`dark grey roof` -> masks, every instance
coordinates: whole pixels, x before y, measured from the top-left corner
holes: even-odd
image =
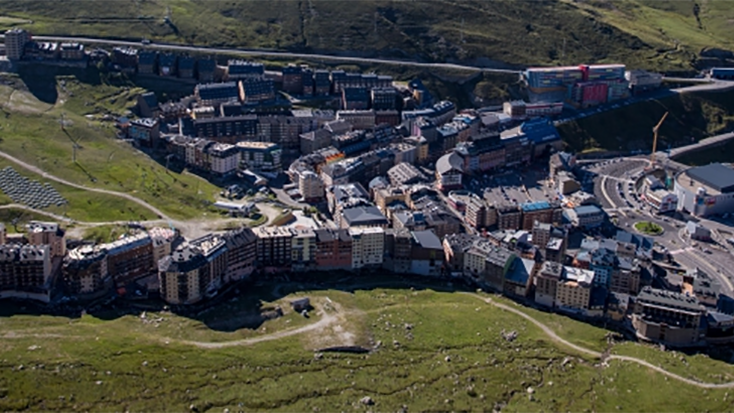
[[[435,234],[432,230],[426,230],[422,231],[414,231],[412,234],[415,241],[422,247],[428,249],[437,249],[442,250],[442,245],[440,240]]]
[[[734,192],[734,170],[719,163],[688,169],[686,173],[692,178],[703,183],[712,188],[724,193]]]
[[[703,311],[697,298],[693,296],[688,296],[677,292],[654,289],[650,287],[644,287],[637,297],[637,302],[645,302],[661,306],[682,309],[688,311],[699,312]]]
[[[535,264],[532,260],[524,259],[519,257],[515,257],[515,259],[510,269],[505,276],[506,280],[513,282],[517,284],[524,284],[526,285],[531,275],[533,267]]]
[[[436,163],[436,169],[440,174],[444,174],[448,172],[453,169],[463,173],[463,160],[457,153],[452,151],[450,154],[447,154],[438,159]]]
[[[387,219],[376,206],[359,206],[357,207],[349,208],[342,211],[343,216],[349,226],[372,225],[387,225],[388,223]]]

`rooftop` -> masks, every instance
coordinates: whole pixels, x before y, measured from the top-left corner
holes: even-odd
[[[388,225],[388,220],[377,207],[369,205],[371,206],[358,206],[342,210],[343,217],[349,226],[384,225]]]
[[[694,167],[684,172],[688,177],[708,187],[709,188],[722,193],[729,193],[734,192],[734,169],[728,167],[720,163],[715,163],[704,166]]]
[[[701,312],[702,309],[697,298],[693,296],[685,295],[677,292],[655,289],[648,286],[642,289],[638,295],[637,300],[639,302],[645,302],[665,307],[669,307],[681,309],[694,312]]]

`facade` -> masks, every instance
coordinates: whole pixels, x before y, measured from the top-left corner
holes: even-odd
[[[640,70],[625,71],[625,78],[629,84],[629,88],[634,95],[642,92],[659,88],[662,82],[663,76],[662,74],[649,72]]]
[[[220,142],[233,144],[245,140],[253,140],[257,139],[259,121],[256,115],[242,115],[240,116],[201,118],[197,117],[194,121],[194,129],[197,137],[214,140]]]
[[[352,238],[348,230],[344,229],[338,229],[323,228],[314,230],[316,245],[314,259],[317,269],[325,271],[342,269],[343,270],[351,270],[353,265],[352,260]]]
[[[693,215],[701,217],[734,212],[734,170],[722,164],[711,164],[704,166],[694,167],[680,173],[675,179],[675,194],[678,199],[677,209],[687,211]]]
[[[594,283],[594,272],[592,271],[579,268],[565,266],[563,272],[563,274],[557,285],[555,302],[556,306],[565,311],[585,313],[589,308],[591,303],[592,288]]]
[[[572,224],[577,227],[588,228],[593,228],[601,226],[605,219],[606,215],[602,209],[594,205],[586,205],[580,206],[568,210],[568,214],[571,219]]]
[[[150,235],[153,246],[153,261],[155,265],[164,257],[170,255],[173,242],[178,238],[178,234],[175,230],[170,228],[154,227],[149,230],[148,233]]]
[[[128,131],[128,135],[137,145],[147,147],[154,147],[160,138],[160,127],[158,119],[148,118],[142,118],[140,119],[131,120]]]
[[[648,189],[645,193],[644,198],[650,206],[652,206],[659,213],[665,213],[675,211],[677,207],[678,201],[676,194],[663,189],[658,189],[652,190]]]
[[[217,106],[223,103],[240,102],[244,101],[244,91],[241,84],[238,82],[226,82],[222,83],[217,83],[197,84],[194,90],[195,97],[198,105],[201,106]]]
[[[258,78],[264,75],[264,64],[248,61],[232,59],[228,61],[227,68],[227,75],[226,73],[227,80],[233,80],[254,78]]]
[[[415,274],[429,276],[440,276],[442,272],[443,261],[444,257],[443,248],[440,240],[432,230],[425,230],[423,231],[415,231],[411,233],[412,245],[410,256],[410,273]]]
[[[298,182],[298,186],[299,192],[305,202],[311,203],[323,201],[325,197],[325,189],[324,184],[320,176],[314,172],[309,170],[306,170],[299,173]]]
[[[15,28],[5,32],[4,36],[4,40],[6,52],[6,56],[11,60],[20,60],[23,56],[26,44],[31,41],[31,37],[30,33],[23,29]]]
[[[166,303],[178,305],[193,304],[205,298],[205,292],[209,284],[210,276],[208,262],[199,249],[191,245],[182,245],[174,251],[171,255],[164,258],[158,263],[158,271],[161,297]]]
[[[316,236],[313,229],[309,228],[300,228],[292,230],[294,234],[292,238],[291,255],[291,263],[293,271],[306,271],[312,269],[314,265],[317,245]]]
[[[535,223],[537,221],[541,223],[556,223],[561,221],[562,210],[559,205],[553,204],[546,201],[539,201],[537,202],[530,202],[519,205],[522,211],[522,223],[521,228],[525,230],[532,230]]]
[[[436,175],[437,185],[440,190],[445,191],[453,189],[457,189],[462,187],[463,161],[461,157],[455,152],[450,153],[442,156],[436,163]]]
[[[215,143],[208,148],[208,152],[210,160],[210,170],[214,175],[221,176],[227,176],[236,172],[239,166],[241,153],[238,147],[230,144],[220,143]]]
[[[545,261],[535,277],[535,295],[534,299],[537,304],[552,308],[555,307],[555,300],[557,293],[557,287],[563,274],[564,268],[560,263],[549,261]]]
[[[275,99],[275,87],[272,79],[262,77],[260,78],[245,78],[239,82],[243,95],[243,102],[248,103],[253,103],[271,100]]]
[[[63,60],[83,60],[85,57],[85,50],[84,45],[79,43],[74,42],[72,43],[60,43],[60,58]]]
[[[26,234],[29,244],[36,246],[49,245],[51,258],[58,257],[64,257],[66,254],[66,247],[65,232],[61,229],[57,223],[42,222],[36,221],[31,221],[26,226]]]
[[[522,215],[522,210],[518,206],[506,204],[507,205],[500,205],[496,207],[497,215],[497,224],[499,230],[516,230],[521,227]]]
[[[62,271],[65,288],[68,294],[79,297],[92,297],[109,292],[112,288],[112,280],[109,274],[107,266],[107,250],[97,248],[90,246],[84,246],[69,251],[68,255],[64,259]]]
[[[244,227],[239,229],[230,231],[224,234],[223,238],[226,244],[228,259],[227,259],[226,282],[235,282],[249,277],[254,272],[257,255],[257,237],[251,228]]]
[[[375,127],[375,112],[371,110],[362,109],[364,110],[355,109],[353,110],[343,110],[337,111],[336,115],[338,120],[343,120],[352,125],[355,130],[366,130]]]
[[[135,235],[128,236],[110,243],[100,245],[99,248],[107,250],[108,270],[117,288],[122,288],[129,283],[146,276],[153,272],[155,265],[153,261],[153,246],[151,238],[147,233],[142,232]]]
[[[352,269],[358,270],[365,268],[377,268],[382,265],[385,248],[385,233],[383,228],[379,227],[373,227],[351,228],[347,229],[352,239]]]
[[[637,337],[641,339],[673,346],[686,346],[699,344],[703,337],[701,322],[704,312],[697,298],[679,293],[645,287],[636,298],[632,319],[632,324],[636,331]]]
[[[29,245],[8,244],[0,246],[0,298],[16,298],[29,299],[49,303],[54,278],[51,251],[48,245]]]
[[[253,142],[245,141],[243,142],[238,142],[236,146],[240,153],[240,165],[242,169],[250,169],[254,171],[275,172],[282,170],[282,162],[281,157],[282,151],[278,144],[266,142]]]
[[[290,268],[292,256],[292,239],[294,234],[289,228],[281,227],[258,227],[253,230],[257,238],[257,262],[259,266],[267,268]]]

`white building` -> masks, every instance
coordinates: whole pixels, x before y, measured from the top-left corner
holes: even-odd
[[[270,142],[255,142],[246,141],[235,144],[240,152],[240,161],[243,169],[251,169],[256,171],[273,172],[280,171],[282,167],[281,155],[282,151],[278,144]]]
[[[380,227],[361,227],[357,228],[349,228],[349,232],[352,239],[352,269],[371,268],[382,266],[383,261],[385,242],[384,229]]]
[[[677,209],[687,211],[693,215],[701,217],[734,212],[734,170],[721,164],[711,164],[706,166],[694,167],[682,172],[676,177],[674,190],[678,200]]]
[[[605,217],[604,211],[596,205],[584,205],[572,209],[568,209],[567,213],[573,224],[575,227],[590,228],[597,227],[603,224]]]
[[[216,143],[209,148],[209,154],[211,165],[211,172],[217,175],[225,176],[236,172],[240,161],[240,153],[234,145],[223,143]]]
[[[676,210],[678,202],[678,198],[676,194],[663,189],[657,189],[655,190],[648,190],[645,194],[645,199],[649,205],[653,207],[659,213],[664,213]]]
[[[299,171],[298,176],[298,184],[299,192],[306,202],[317,202],[325,198],[325,188],[324,183],[320,176],[314,172],[309,170],[305,170],[303,171]]]

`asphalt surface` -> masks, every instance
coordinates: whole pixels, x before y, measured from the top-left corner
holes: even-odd
[[[688,217],[675,214],[658,215],[643,201],[637,195],[638,189],[634,178],[649,164],[645,158],[619,158],[609,161],[585,165],[585,169],[595,175],[595,194],[607,213],[617,215],[617,224],[621,229],[635,233],[634,224],[640,221],[649,221],[657,224],[665,230],[661,235],[652,237],[656,243],[665,248],[681,266],[681,271],[690,268],[698,268],[715,278],[721,284],[721,292],[731,296],[734,292],[734,256],[725,248],[720,248],[711,244],[691,241],[685,234],[684,228]],[[731,227],[726,224],[705,220],[701,220],[706,227],[731,232]],[[621,188],[616,185],[621,182]]]

